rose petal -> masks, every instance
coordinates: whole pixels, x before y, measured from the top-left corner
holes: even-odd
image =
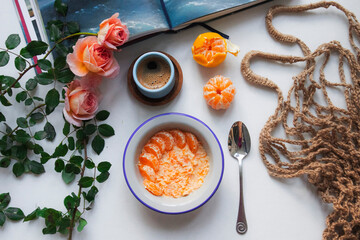
[[[82,121],[80,121],[74,118],[67,112],[65,108],[63,110],[64,119],[65,118],[68,123],[69,121],[69,123],[79,127],[83,126],[82,125]]]
[[[111,65],[109,69],[107,69],[105,73],[102,76],[109,78],[114,78],[118,75],[120,71],[120,67],[117,61],[115,60],[114,60],[112,65]]]
[[[86,66],[83,62],[79,61],[75,54],[68,54],[66,60],[68,64],[70,69],[75,75],[80,76],[85,76],[89,71]]]

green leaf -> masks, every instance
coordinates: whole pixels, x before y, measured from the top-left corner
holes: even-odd
[[[28,58],[28,59],[33,57],[29,52],[26,47],[22,48],[20,51],[20,55],[24,57],[24,58]]]
[[[31,163],[29,159],[27,158],[26,157],[22,163],[24,164],[25,172],[26,173],[32,172],[30,170],[30,163]]]
[[[52,155],[53,158],[60,157],[62,157],[66,155],[68,151],[68,148],[66,144],[64,144],[60,143],[56,148],[53,154]]]
[[[26,62],[22,57],[18,56],[19,57],[16,57],[14,61],[16,69],[20,71],[21,73],[26,67]]]
[[[26,131],[22,130],[17,130],[16,133],[15,140],[20,143],[27,143],[31,138],[31,137]]]
[[[27,92],[25,91],[21,91],[23,92],[20,92],[17,94],[15,100],[16,98],[16,101],[20,103],[21,101],[25,101],[27,97]]]
[[[1,228],[4,224],[6,220],[5,214],[1,211],[0,212],[0,226]]]
[[[89,160],[86,160],[85,163],[86,168],[91,169],[93,169],[95,166],[94,162]]]
[[[18,34],[13,34],[9,35],[5,43],[5,44],[8,49],[13,49],[17,47],[20,43],[20,38]]]
[[[24,222],[30,221],[35,219],[38,218],[38,214],[40,210],[39,206],[37,209],[36,209],[24,218]]]
[[[18,208],[12,207],[10,207],[6,209],[5,208],[4,212],[7,218],[12,219],[10,220],[17,221],[22,220],[25,216],[22,210]]]
[[[62,69],[66,66],[66,58],[64,57],[57,57],[54,62],[54,65],[55,69],[61,70]]]
[[[46,110],[46,114],[49,114],[54,111],[54,109],[58,106],[60,99],[60,95],[58,91],[54,88],[47,93],[47,94],[45,98]]]
[[[0,139],[0,151],[6,151],[10,149],[12,145],[12,141],[10,137],[7,137],[6,140],[4,136],[3,139]],[[10,131],[11,133],[11,128]]]
[[[104,110],[101,111],[96,114],[96,119],[100,121],[104,121],[105,120],[109,117],[110,113],[108,111]]]
[[[1,194],[0,195],[0,210],[2,210],[6,208],[9,204],[11,200],[10,194],[8,193],[3,193]]]
[[[0,102],[1,102],[3,106],[11,106],[12,104],[8,101],[6,97],[0,95]]]
[[[26,47],[27,50],[31,56],[33,56],[40,55],[45,53],[48,47],[48,44],[44,42],[40,41],[31,41]]]
[[[8,76],[3,76],[2,74],[1,79],[1,81],[4,85],[9,87],[20,88],[21,86],[19,82],[16,82],[16,79],[14,77]]]
[[[82,177],[79,181],[79,185],[84,188],[88,188],[88,187],[92,186],[93,182],[94,182],[94,178],[85,176],[86,177]]]
[[[91,145],[92,145],[93,150],[99,155],[103,150],[105,145],[105,141],[104,140],[101,136],[97,135],[96,135],[93,140]]]
[[[26,99],[24,104],[27,106],[31,105],[32,103],[33,105],[33,99],[31,98],[27,98],[29,99]]]
[[[8,52],[4,51],[1,51],[0,54],[0,67],[2,67],[8,64],[9,60],[10,57]]]
[[[71,149],[71,151],[75,149],[75,142],[73,137],[68,137],[68,147],[70,151]]]
[[[97,167],[98,171],[101,172],[105,172],[109,171],[109,170],[111,167],[111,163],[106,161],[102,161],[104,162],[100,162]]]
[[[5,123],[4,124],[6,127],[6,133],[10,134],[12,132],[12,128],[8,125]]]
[[[110,174],[109,172],[103,172],[97,176],[96,179],[99,183],[101,183],[105,182],[108,178]]]
[[[83,158],[80,156],[72,156],[69,161],[74,164],[80,167],[82,162],[83,162]]]
[[[91,188],[86,195],[86,197],[85,197],[88,202],[92,202],[95,198],[95,197],[98,192],[98,190],[96,186],[92,186]]]
[[[21,128],[26,128],[28,127],[28,123],[26,119],[27,118],[22,117],[18,117],[16,121],[18,126]]]
[[[55,136],[56,136],[56,132],[55,129],[51,123],[47,122],[44,127],[44,130],[47,134],[46,138],[51,141],[54,140]]]
[[[36,88],[37,84],[37,81],[34,79],[32,78],[27,81],[25,86],[28,91],[30,91]]]
[[[60,172],[64,170],[65,165],[63,160],[61,159],[57,159],[55,162],[55,170],[56,172]]]
[[[83,130],[81,129],[79,129],[76,133],[76,135],[77,139],[81,141],[82,140],[85,138],[85,134]]]
[[[76,167],[77,166],[71,163],[67,163],[65,166],[65,172],[70,173],[74,173],[74,170]]]
[[[70,218],[67,216],[63,217],[59,222],[58,227],[59,225],[58,232],[65,235],[68,235],[68,230],[70,226],[71,222]]]
[[[57,80],[62,83],[69,83],[73,80],[75,75],[73,74],[71,70],[67,68],[68,69],[64,69],[60,71],[56,74]]]
[[[63,30],[64,24],[61,20],[50,20],[52,21],[48,21],[47,24],[46,29],[47,29],[49,30],[51,26],[51,25],[55,25],[61,30]]]
[[[38,83],[42,85],[47,85],[53,83],[54,79],[54,76],[48,72],[44,72],[42,73],[37,75],[35,78]]]
[[[45,138],[46,138],[47,134],[45,131],[39,131],[35,133],[34,138],[37,140],[41,140]]]
[[[69,123],[66,121],[65,121],[63,129],[63,133],[65,136],[69,134],[70,130],[70,123]]]
[[[89,125],[86,125],[84,129],[84,133],[87,135],[91,135],[95,132],[97,128],[96,125],[92,124],[87,124]]]
[[[57,12],[63,16],[65,17],[67,13],[68,9],[68,8],[67,4],[64,3],[60,0],[55,0],[54,6],[56,11]]]
[[[35,112],[37,113],[32,113],[30,116],[31,119],[35,121],[40,121],[44,119],[44,115],[40,112]]]
[[[79,220],[79,224],[77,228],[78,232],[81,232],[87,224],[87,221],[85,219],[81,218]]]
[[[42,164],[45,164],[49,159],[50,161],[51,157],[48,153],[44,152],[41,152],[41,156],[40,161]]]
[[[67,22],[67,28],[71,34],[76,33],[80,31],[80,27],[78,23],[73,21],[71,22]]]
[[[22,175],[25,171],[25,168],[23,164],[19,162],[17,162],[13,165],[13,169],[12,170],[15,176],[18,177]]]
[[[41,98],[36,96],[33,96],[33,99],[40,102],[45,101]]]
[[[75,174],[71,172],[72,173],[67,173],[64,169],[62,172],[62,177],[63,181],[67,184],[71,183],[75,178]]]
[[[27,149],[25,145],[16,145],[11,147],[11,152],[12,156],[14,156],[20,160],[26,159],[25,158],[27,154]],[[22,131],[24,130],[20,130],[18,131]]]
[[[59,28],[54,24],[53,23],[50,27],[49,33],[50,37],[50,39],[53,43],[54,42],[58,41],[61,37],[61,32]]]
[[[55,47],[57,54],[59,54],[61,56],[66,57],[69,52],[69,51],[66,46],[64,46],[61,42],[60,44],[56,44],[56,47]]]
[[[0,122],[5,121],[6,121],[6,119],[4,115],[0,112]]]
[[[73,196],[68,195],[70,196],[67,196],[64,200],[64,206],[65,206],[67,210],[73,210],[75,207],[75,202],[73,198],[71,197]]]
[[[42,59],[38,60],[38,65],[42,70],[47,71],[51,69],[52,67],[52,65],[50,61],[45,59]]]
[[[0,162],[0,167],[2,168],[6,168],[10,165],[11,161],[11,159],[7,157],[5,157],[1,159]]]
[[[35,144],[34,147],[34,152],[35,154],[39,154],[43,152],[44,151],[42,147],[43,146],[38,145],[40,144]]]
[[[55,234],[56,232],[56,226],[54,225],[49,225],[51,226],[42,229],[43,236],[44,235],[51,234]]]
[[[30,171],[35,174],[41,174],[45,172],[44,166],[40,163],[33,160],[33,161],[30,162]]]
[[[8,88],[7,91],[8,96],[12,97],[11,96],[13,95],[13,91],[12,88]]]
[[[107,137],[109,137],[115,135],[114,129],[109,125],[107,124],[100,124],[102,125],[98,126],[99,133],[104,136]]]

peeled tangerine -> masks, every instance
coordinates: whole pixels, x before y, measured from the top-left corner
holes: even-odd
[[[227,109],[230,105],[233,100],[234,96],[236,92],[234,87],[233,84],[229,78],[224,77],[220,75],[217,75],[209,80],[206,84],[203,89],[203,95],[208,105],[217,110],[222,109]]]
[[[194,60],[201,65],[207,67],[215,67],[224,61],[228,52],[236,56],[240,50],[239,51],[239,47],[224,38],[218,34],[213,32],[209,32],[207,33],[203,33],[198,36],[193,44],[192,48],[192,52]]]

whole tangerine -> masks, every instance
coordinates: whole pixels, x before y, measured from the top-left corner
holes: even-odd
[[[203,89],[203,95],[208,105],[217,110],[221,109],[225,109],[229,108],[230,105],[234,98],[236,91],[234,86],[230,79],[220,75],[217,75],[209,80],[205,85]]]

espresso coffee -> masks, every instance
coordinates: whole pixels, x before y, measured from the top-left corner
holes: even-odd
[[[169,81],[171,74],[171,70],[169,65],[167,61],[159,57],[153,56],[155,57],[151,57],[147,58],[140,63],[137,69],[137,77],[140,84],[149,89],[158,89],[162,87]]]

